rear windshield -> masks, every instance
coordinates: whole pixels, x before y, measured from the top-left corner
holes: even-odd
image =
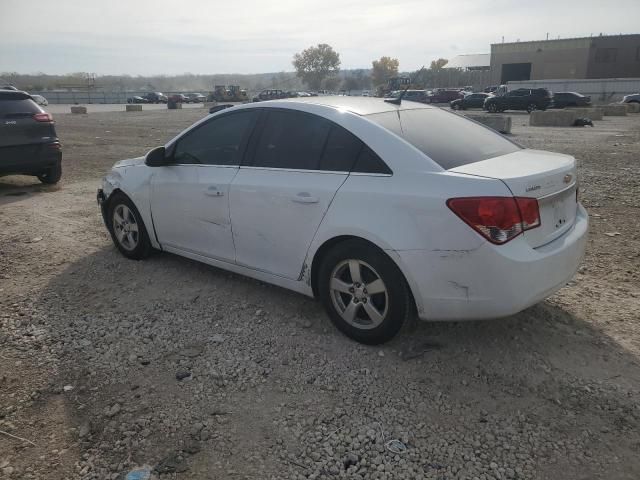
[[[4,118],[29,114],[33,114],[43,112],[34,101],[30,99],[4,99],[0,95],[0,117]]]
[[[423,109],[403,110],[369,115],[366,117],[403,138],[421,151],[438,164],[445,170],[518,151],[521,147],[510,141],[494,131],[456,114],[437,108],[427,108]]]

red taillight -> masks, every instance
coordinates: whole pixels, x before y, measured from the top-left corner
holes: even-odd
[[[520,211],[522,217],[523,231],[525,231],[540,226],[541,222],[538,203],[537,199],[525,197],[514,197]]]
[[[46,112],[42,112],[44,113],[37,113],[33,115],[33,119],[39,122],[52,122],[53,118],[51,114]]]
[[[447,206],[466,223],[492,243],[503,244],[511,240],[524,231],[541,225],[538,203],[535,198],[517,197],[469,197],[467,198],[455,198],[447,200]]]

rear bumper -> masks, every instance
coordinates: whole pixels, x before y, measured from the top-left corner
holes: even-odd
[[[426,320],[444,320],[451,321],[488,319],[509,316],[541,301],[565,285],[575,274],[584,255],[588,228],[588,216],[583,207],[579,205],[575,225],[562,236],[545,246],[533,250],[522,236],[504,245],[498,246],[485,243],[476,250],[431,251],[425,250],[398,251],[396,259],[408,280],[415,298],[420,318]]]
[[[0,148],[0,175],[13,174],[25,174],[29,175],[38,174],[51,167],[62,160],[62,151],[51,147],[47,144],[35,145],[29,145],[5,147]]]

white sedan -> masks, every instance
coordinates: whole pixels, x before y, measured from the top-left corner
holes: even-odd
[[[31,95],[32,98],[38,105],[43,106],[48,106],[48,102],[46,98],[40,95],[39,95],[33,94],[35,95]]]
[[[424,320],[487,319],[511,315],[539,302],[567,283],[576,271],[583,256],[588,225],[587,214],[577,200],[576,160],[571,156],[523,148],[490,129],[448,111],[410,101],[397,105],[380,99],[357,97],[315,97],[239,105],[205,117],[162,147],[153,148],[145,157],[119,161],[104,179],[98,194],[105,222],[117,248],[128,258],[144,259],[153,249],[171,252],[321,299],[334,325],[351,338],[371,345],[391,339],[414,313]]]

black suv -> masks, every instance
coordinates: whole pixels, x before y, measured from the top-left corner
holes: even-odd
[[[551,92],[545,88],[531,89],[522,88],[506,92],[503,94],[489,97],[485,100],[483,108],[493,113],[500,112],[507,110],[525,110],[530,113],[535,110],[546,110],[551,103]]]
[[[61,179],[61,162],[62,158],[61,145],[56,133],[52,116],[37,105],[29,94],[20,91],[0,90],[0,175],[16,174],[35,175],[42,182],[46,184],[55,184]]]

